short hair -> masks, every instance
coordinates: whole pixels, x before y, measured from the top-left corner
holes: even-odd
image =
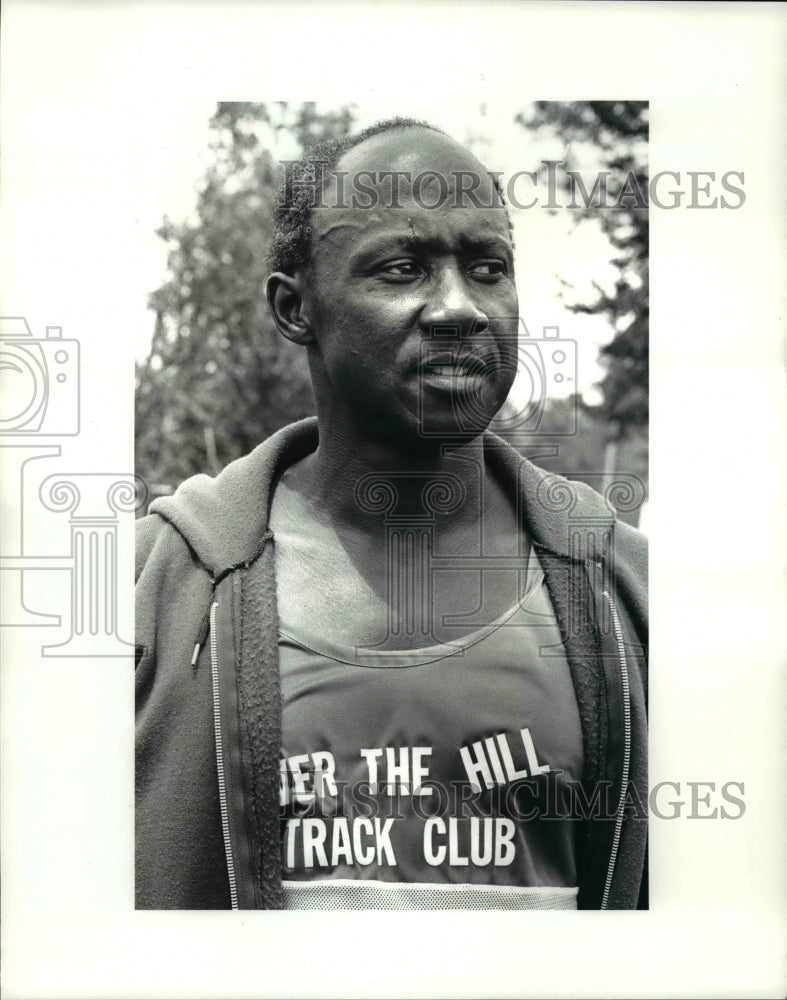
[[[343,155],[369,138],[394,130],[417,127],[424,128],[442,135],[448,134],[426,121],[405,117],[394,117],[376,122],[354,135],[323,141],[308,148],[300,159],[292,164],[301,179],[314,177],[314,186],[282,182],[273,215],[273,235],[268,256],[270,270],[291,274],[299,267],[309,266],[312,259],[312,216],[317,196],[322,193],[322,186]],[[510,235],[511,222],[498,176],[490,174],[495,189],[505,210]]]

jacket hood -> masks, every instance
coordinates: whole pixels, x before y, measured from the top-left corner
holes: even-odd
[[[318,442],[317,418],[310,417],[282,428],[247,455],[231,463],[216,478],[201,474],[184,481],[173,495],[155,500],[149,511],[162,517],[180,533],[214,581],[233,569],[249,565],[258,556],[267,538],[270,504],[276,480],[286,468],[316,450]],[[575,559],[600,557],[600,537],[614,525],[615,515],[603,498],[588,486],[539,469],[498,436],[488,432],[484,436],[485,458],[488,466],[517,497],[523,511],[526,528],[536,545],[553,553]]]

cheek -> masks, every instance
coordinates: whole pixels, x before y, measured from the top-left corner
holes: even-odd
[[[327,310],[320,318],[322,335],[319,339],[325,351],[335,355],[343,355],[355,364],[373,366],[392,362],[408,334],[407,313],[396,303],[377,301],[373,303],[355,301],[345,298],[340,309]]]
[[[510,294],[503,296],[501,300],[495,304],[495,311],[493,314],[500,317],[500,327],[507,337],[512,338],[516,338],[519,327],[519,305],[518,298],[514,290]]]
[[[395,368],[395,344],[392,338],[385,335],[386,331],[372,325],[368,316],[360,315],[348,309],[343,311],[341,316],[332,316],[330,328],[325,327],[320,342],[320,351],[331,382],[347,398],[364,399],[385,394]]]
[[[496,314],[497,320],[494,325],[494,334],[501,358],[507,366],[511,363],[515,364],[518,356],[520,325],[517,308],[514,303],[507,312],[500,308]]]

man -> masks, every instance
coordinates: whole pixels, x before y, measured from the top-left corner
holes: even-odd
[[[311,175],[289,175],[277,214],[267,298],[280,333],[307,351],[318,417],[285,428],[213,480],[199,475],[156,504],[140,525],[138,587],[137,905],[146,908],[630,908],[645,905],[645,679],[645,551],[642,536],[615,518],[593,490],[541,472],[487,429],[511,388],[517,361],[518,308],[509,221],[495,180],[471,153],[431,126],[398,118],[310,154]]]

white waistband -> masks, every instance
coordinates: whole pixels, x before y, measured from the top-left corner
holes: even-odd
[[[283,883],[285,909],[306,909],[345,910],[368,909],[388,910],[425,909],[512,909],[519,910],[542,909],[577,909],[577,887],[516,887],[434,883],[395,883],[367,880],[340,879],[336,880],[287,881]]]

